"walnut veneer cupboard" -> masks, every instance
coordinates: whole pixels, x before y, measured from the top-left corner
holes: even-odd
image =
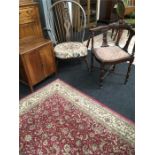
[[[19,63],[20,61],[19,69],[20,75],[19,73],[20,79],[20,81],[24,83],[29,85],[29,86],[32,92],[33,90],[33,86],[43,80],[50,75],[56,72],[55,58],[51,41],[43,37],[40,20],[38,7],[38,3],[34,2],[30,2],[24,3],[23,0],[21,4],[20,2],[19,13],[19,36],[20,40],[19,41],[20,45],[19,56]]]

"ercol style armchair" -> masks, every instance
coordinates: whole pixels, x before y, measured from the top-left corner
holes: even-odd
[[[110,71],[114,71],[115,67],[115,65],[121,63],[125,62],[129,62],[128,67],[128,69],[124,83],[125,85],[127,82],[129,77],[130,69],[131,71],[131,66],[134,60],[135,49],[135,45],[133,42],[133,46],[131,54],[129,54],[128,49],[129,46],[132,38],[134,37],[135,33],[135,32],[129,25],[125,24],[119,25],[121,24],[111,24],[107,26],[102,26],[91,29],[90,30],[91,34],[91,38],[88,41],[88,45],[91,39],[91,46],[92,44],[91,51],[91,72],[93,68],[94,58],[100,63],[100,86],[101,88],[103,84],[103,80],[105,76]],[[122,32],[125,30],[130,33],[125,36],[127,36],[127,40],[124,46],[125,47],[120,47],[119,44],[122,36],[121,32],[120,34],[119,32],[114,46],[109,46],[107,39],[107,31],[108,33],[111,29],[115,29]],[[94,48],[94,36],[97,31],[101,31],[99,32],[103,33],[103,41],[101,47],[97,48]],[[110,66],[108,70],[109,71],[105,70],[105,66],[107,65]]]
[[[50,20],[52,20],[53,25],[50,27],[54,26],[55,30],[55,32],[51,30],[50,31],[55,39],[55,45],[54,50],[56,58],[60,60],[74,59],[79,58],[83,58],[83,59],[86,63],[88,68],[87,57],[87,48],[83,43],[85,33],[86,23],[86,15],[84,10],[80,4],[75,1],[69,0],[63,0],[59,1],[56,1],[51,7],[49,11]]]

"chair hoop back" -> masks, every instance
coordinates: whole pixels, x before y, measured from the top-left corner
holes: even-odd
[[[52,31],[50,32],[55,34],[54,35],[56,39],[56,44],[68,41],[76,41],[83,42],[85,34],[86,22],[86,14],[84,10],[80,4],[75,1],[71,0],[61,0],[56,2],[50,7],[49,14],[50,20],[52,20],[53,25],[54,23],[55,33]]]

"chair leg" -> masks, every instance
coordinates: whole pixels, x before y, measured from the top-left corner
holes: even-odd
[[[131,72],[131,67],[133,60],[133,59],[129,62],[128,69],[124,83],[125,85],[127,83],[129,76],[130,70]]]
[[[118,31],[117,29],[116,32],[114,36],[113,40],[116,40],[116,38],[119,32]]]
[[[91,54],[91,67],[90,71],[92,72],[94,67],[94,56],[95,55]]]
[[[117,65],[113,65],[111,72],[112,70],[114,73],[116,66]]]
[[[102,64],[100,64],[100,74],[99,85],[101,89],[103,85],[104,73],[104,65]]]
[[[112,31],[111,38],[113,38],[114,30],[113,28]]]
[[[90,71],[88,62],[87,57],[84,57],[84,60],[87,66],[88,70],[89,71]]]

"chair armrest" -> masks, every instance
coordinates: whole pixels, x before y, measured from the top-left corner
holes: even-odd
[[[90,32],[95,32],[103,30],[108,30],[109,26],[105,25],[101,26],[100,26],[93,28],[89,29]]]
[[[113,23],[108,25],[103,25],[93,28],[89,29],[90,32],[105,31],[106,31],[119,26],[119,24],[117,23]]]
[[[124,29],[128,29],[128,30],[132,29],[131,25],[130,25],[126,23],[121,23],[123,24],[117,23],[113,23],[108,25],[103,25],[93,28],[89,29],[90,33],[91,32],[104,31],[102,32],[112,29],[121,29],[119,28]]]

